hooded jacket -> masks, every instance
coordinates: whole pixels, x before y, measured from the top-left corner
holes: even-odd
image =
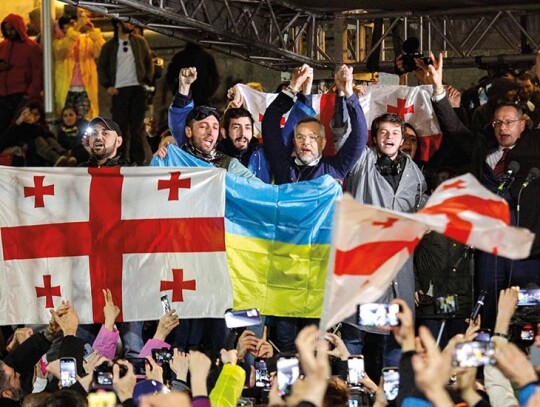
[[[42,90],[43,80],[43,67],[42,52],[39,45],[28,37],[22,17],[14,14],[10,14],[1,22],[1,29],[4,39],[0,44],[0,61],[2,61],[7,65],[7,69],[0,69],[0,97],[17,94],[25,94],[32,98],[39,98]],[[6,37],[5,25],[8,22],[18,34],[19,39],[13,41]]]

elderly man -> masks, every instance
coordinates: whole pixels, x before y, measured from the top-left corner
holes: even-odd
[[[283,184],[315,179],[324,175],[329,175],[341,182],[360,156],[367,141],[367,125],[357,97],[353,90],[353,82],[352,69],[344,65],[340,67],[335,76],[338,92],[344,96],[351,124],[351,133],[337,154],[332,157],[322,156],[326,143],[325,128],[316,117],[307,117],[298,121],[295,127],[292,145],[283,137],[280,124],[282,116],[292,108],[295,98],[303,98],[310,86],[314,70],[305,64],[293,73],[289,86],[279,93],[267,109],[262,122],[262,130],[264,137],[264,149],[275,177],[276,184]],[[275,317],[276,335],[276,345],[282,352],[290,352],[295,350],[294,339],[303,325],[317,322],[311,319]]]
[[[325,128],[318,119],[313,117],[307,117],[299,121],[295,128],[292,148],[284,140],[281,134],[280,122],[283,115],[291,109],[296,97],[303,98],[302,88],[311,86],[313,71],[309,66],[303,65],[293,73],[289,86],[282,91],[278,95],[266,110],[262,124],[262,131],[265,140],[264,145],[265,152],[275,177],[275,184],[282,184],[314,179],[327,174],[339,181],[343,180],[354,164],[358,160],[367,141],[367,127],[365,118],[356,95],[353,91],[352,69],[344,65],[340,67],[335,77],[338,91],[344,94],[351,123],[351,132],[345,143],[336,155],[332,157],[322,156],[326,143]]]

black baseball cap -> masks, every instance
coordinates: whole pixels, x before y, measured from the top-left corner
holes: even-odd
[[[101,124],[106,128],[109,130],[115,131],[119,136],[123,136],[121,130],[119,126],[115,121],[98,116],[92,119],[89,124],[89,127],[93,128],[96,124]]]

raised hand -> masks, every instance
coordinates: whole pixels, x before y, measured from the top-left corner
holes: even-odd
[[[154,339],[158,339],[164,342],[166,338],[173,329],[177,327],[180,323],[178,316],[175,314],[177,310],[173,309],[161,317],[158,323],[158,326],[154,335]]]
[[[302,66],[297,68],[293,71],[292,76],[290,81],[290,85],[289,85],[294,92],[299,92],[302,88],[304,82],[308,79],[309,75],[313,75],[313,71],[311,67],[307,64],[303,64]]]
[[[115,305],[112,296],[110,289],[103,289],[102,291],[104,296],[105,304],[103,310],[105,322],[104,321],[105,328],[111,331],[113,330],[115,321],[118,316],[120,312],[119,307]]]
[[[353,68],[343,64],[339,68],[335,73],[334,78],[337,89],[339,94],[346,97],[350,97],[353,92]]]
[[[170,366],[177,378],[177,379],[182,381],[187,382],[187,376],[189,369],[189,353],[180,352],[176,347],[173,351],[173,356],[170,362]]]
[[[191,84],[197,79],[197,69],[194,67],[189,67],[187,68],[181,68],[178,77],[179,81],[179,85],[178,92],[183,95],[188,96]]]

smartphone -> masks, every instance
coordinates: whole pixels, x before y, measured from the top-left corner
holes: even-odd
[[[256,379],[255,384],[256,387],[265,388],[270,388],[271,384],[270,380],[270,376],[265,359],[257,358],[254,363]]]
[[[167,363],[171,360],[172,356],[172,351],[171,351],[167,349],[152,349],[151,351],[152,357],[156,362],[161,363]]]
[[[226,325],[228,329],[240,328],[258,325],[263,324],[260,315],[259,310],[255,308],[244,310],[235,310],[237,311],[230,310],[226,312],[224,316]]]
[[[453,294],[435,298],[436,309],[436,313],[442,315],[446,315],[455,314],[457,311],[457,295]]]
[[[141,377],[146,377],[146,367],[149,363],[147,359],[145,358],[127,358],[127,361],[131,363],[133,367],[134,373],[134,374],[140,378]]]
[[[493,365],[495,362],[494,357],[495,348],[493,342],[485,342],[474,341],[470,342],[457,343],[452,355],[452,365],[456,367],[475,367],[487,365]]]
[[[86,343],[85,342],[84,349],[84,354],[83,359],[86,361],[88,361],[89,357],[94,353],[94,350],[90,344]]]
[[[399,378],[400,380],[399,369],[396,367],[386,367],[388,368],[383,368],[382,372],[383,376],[383,388],[385,396],[388,401],[392,401],[396,399],[398,393],[399,387]]]
[[[357,319],[359,325],[368,326],[399,326],[399,320],[397,316],[399,310],[399,304],[389,304],[369,303],[367,304],[362,304],[358,306],[358,312]]]
[[[365,376],[364,359],[363,355],[357,355],[355,356],[349,356],[347,362],[348,368],[347,383],[354,386],[359,385],[361,379]]]
[[[283,397],[287,397],[291,392],[292,386],[300,374],[300,370],[298,358],[293,356],[281,356],[277,361],[277,369],[278,391],[279,395]]]
[[[171,311],[171,306],[167,295],[163,295],[160,299],[162,307],[163,313],[164,315]]]
[[[520,289],[518,295],[518,299],[517,306],[535,306],[540,305],[540,289]]]
[[[522,345],[527,346],[531,346],[534,341],[535,336],[536,334],[534,326],[530,324],[529,324],[522,326],[520,333],[520,338]]]
[[[477,335],[475,339],[475,341],[482,342],[490,342],[491,336],[491,330],[489,329],[479,329],[481,330],[477,331]]]
[[[77,379],[77,375],[76,362],[75,358],[71,357],[64,357],[60,359],[60,381],[62,388],[69,387],[76,383]]]
[[[113,383],[113,373],[108,371],[99,370],[95,370],[94,373],[94,382],[96,387],[106,389],[112,389]]]

